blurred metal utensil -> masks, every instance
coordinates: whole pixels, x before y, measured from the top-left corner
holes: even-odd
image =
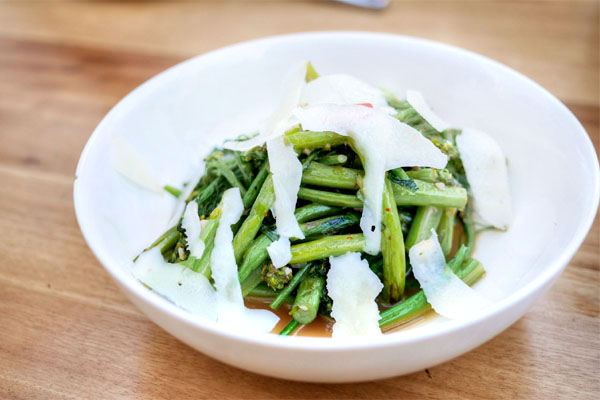
[[[385,8],[389,4],[389,0],[334,0],[336,1],[360,7],[372,9],[381,9]]]

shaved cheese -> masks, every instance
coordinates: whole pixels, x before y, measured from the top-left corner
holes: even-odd
[[[371,254],[377,254],[380,248],[381,232],[381,208],[385,171],[396,168],[417,166],[441,169],[445,167],[448,158],[433,143],[424,137],[416,130],[379,110],[355,105],[318,105],[295,109],[295,114],[302,125],[303,129],[315,131],[331,131],[352,138],[353,145],[362,158],[365,166],[365,175],[363,191],[365,203],[360,224],[366,239],[365,251]]]
[[[411,107],[415,109],[433,128],[440,132],[441,132],[449,128],[449,125],[433,112],[424,98],[421,93],[412,90],[408,90],[406,97],[407,101]]]
[[[163,194],[163,190],[162,186],[158,181],[153,173],[151,168],[146,161],[122,136],[117,136],[112,143],[112,168],[124,177],[141,188],[155,192],[159,194]]]
[[[158,246],[141,254],[133,265],[132,273],[135,277],[156,292],[165,297],[181,308],[210,320],[216,320],[216,295],[207,278],[203,275],[178,264],[170,264],[165,261]]]
[[[280,319],[276,315],[266,310],[251,310],[246,308],[244,304],[232,242],[234,236],[230,226],[237,222],[241,216],[244,208],[238,187],[223,192],[220,221],[215,236],[215,245],[211,257],[211,268],[216,290],[217,314],[217,322],[226,325],[240,329],[264,332],[270,332]]]
[[[280,238],[272,243],[267,247],[267,251],[272,262],[275,267],[279,268],[288,264],[291,259],[291,244],[289,238],[284,236],[280,236]]]
[[[457,136],[456,141],[470,187],[469,189],[472,196],[475,223],[481,228],[492,226],[504,230],[508,228],[512,218],[511,203],[506,159],[501,149],[495,140],[485,133],[470,129],[464,129],[461,134]]]
[[[204,251],[205,245],[203,241],[199,237],[202,229],[201,222],[198,215],[198,206],[195,201],[191,201],[187,204],[182,221],[182,227],[185,231],[187,242],[187,247],[193,257],[201,258]]]
[[[277,232],[280,236],[279,240],[271,245],[268,250],[269,254],[274,253],[271,258],[273,263],[277,268],[287,264],[291,258],[289,237],[294,237],[300,239],[305,238],[294,215],[297,200],[297,196],[301,181],[302,173],[302,165],[298,159],[291,145],[285,145],[283,137],[278,137],[267,142],[267,149],[275,196],[275,200],[273,208],[275,213]]]
[[[381,108],[387,110],[393,110],[388,104],[382,91],[350,75],[342,74],[333,74],[322,76],[313,80],[304,86],[300,100],[300,103],[305,105],[328,104],[348,105],[353,104],[370,104],[376,108]]]
[[[284,79],[283,92],[283,100],[280,105],[267,121],[264,127],[257,136],[245,141],[233,141],[224,143],[224,147],[233,150],[246,151],[258,146],[262,145],[271,139],[280,136],[294,124],[290,119],[292,112],[299,102],[302,90],[306,83],[305,82],[307,62],[303,61],[289,71]]]
[[[472,315],[488,305],[488,301],[480,296],[453,273],[446,265],[445,258],[434,229],[433,228],[431,237],[416,244],[409,250],[409,256],[415,278],[417,279],[426,296],[429,303],[438,314],[451,319],[463,319],[471,317]]]
[[[378,323],[380,317],[379,311],[375,299],[382,290],[383,285],[369,267],[368,262],[360,259],[360,253],[347,253],[338,257],[329,257],[331,266],[327,275],[327,293],[333,300],[331,316],[335,319],[332,335],[334,337],[370,335],[382,334]]]

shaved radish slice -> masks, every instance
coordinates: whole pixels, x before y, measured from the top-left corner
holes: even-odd
[[[512,219],[511,200],[506,159],[500,147],[494,139],[485,133],[471,129],[464,129],[461,134],[457,136],[456,141],[470,187],[474,214],[474,221],[479,229],[492,226],[503,230],[507,229]]]
[[[332,335],[334,337],[371,335],[381,334],[378,322],[380,318],[379,311],[375,299],[382,290],[383,285],[375,274],[370,269],[367,261],[361,259],[359,253],[347,253],[338,257],[330,257],[330,268],[327,275],[327,291],[333,302],[331,315],[335,320]]]
[[[408,103],[412,107],[435,129],[440,132],[444,131],[450,127],[447,123],[434,113],[420,92],[409,90],[408,89],[406,97]]]
[[[379,110],[357,105],[334,105],[328,104],[296,109],[294,113],[302,125],[303,129],[315,131],[331,131],[352,138],[353,145],[362,158],[365,166],[365,175],[363,191],[365,203],[360,224],[366,239],[365,253],[376,254],[380,251],[381,229],[381,212],[383,187],[386,171],[395,168],[417,166],[421,167],[444,168],[448,158],[430,141],[413,128]]]
[[[111,158],[113,170],[115,170],[125,178],[139,187],[160,194],[164,193],[162,186],[158,181],[149,164],[144,159],[122,136],[117,136],[112,143],[112,151]]]
[[[409,250],[409,256],[415,278],[417,279],[426,296],[429,303],[438,314],[451,319],[467,319],[488,305],[488,301],[482,297],[455,275],[446,265],[446,261],[435,231],[433,228],[431,237],[416,244]]]

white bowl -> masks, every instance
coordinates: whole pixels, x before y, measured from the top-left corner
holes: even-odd
[[[154,77],[128,95],[113,108],[94,131],[81,156],[74,188],[75,207],[80,227],[93,252],[132,302],[157,324],[192,347],[223,362],[258,373],[287,379],[320,382],[346,382],[370,380],[414,372],[461,355],[492,338],[520,318],[555,280],[579,247],[592,224],[598,205],[599,191],[598,162],[588,135],[572,113],[551,94],[526,77],[498,63],[468,51],[425,40],[385,34],[349,32],[321,32],[274,37],[234,45],[188,60]],[[161,182],[179,185],[198,168],[198,162],[212,146],[221,144],[224,137],[233,136],[241,124],[231,122],[234,116],[248,128],[265,116],[278,100],[281,76],[292,64],[308,58],[322,74],[344,72],[392,90],[402,97],[407,88],[420,90],[442,117],[456,125],[478,128],[493,135],[507,154],[515,220],[507,233],[487,232],[479,235],[475,257],[482,261],[488,273],[474,288],[492,300],[494,305],[470,321],[451,321],[439,317],[409,329],[385,335],[340,341],[324,338],[288,337],[226,330],[213,323],[197,319],[147,289],[131,276],[127,267],[133,256],[165,229],[175,202],[169,195],[161,196],[133,187],[110,168],[110,148],[114,135],[126,135],[145,158],[150,159]]]

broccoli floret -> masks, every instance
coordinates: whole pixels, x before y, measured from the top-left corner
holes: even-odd
[[[263,264],[261,272],[262,280],[265,281],[268,286],[274,290],[279,290],[284,288],[286,284],[290,281],[293,275],[291,268],[287,267],[283,267],[279,268],[275,267],[271,262],[267,262]]]

